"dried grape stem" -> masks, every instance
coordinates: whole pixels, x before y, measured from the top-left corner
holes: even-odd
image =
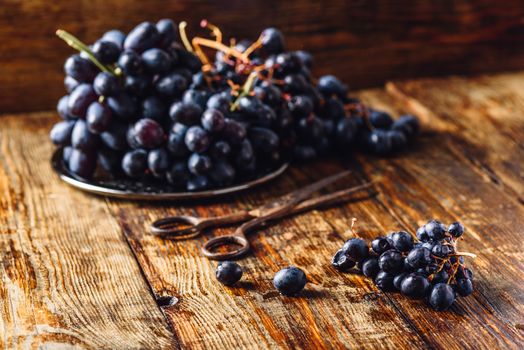
[[[194,52],[193,47],[192,47],[190,42],[188,39],[186,32],[187,22],[183,21],[179,23],[179,33],[182,41],[187,51],[192,52]]]

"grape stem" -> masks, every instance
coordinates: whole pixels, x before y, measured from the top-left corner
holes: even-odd
[[[101,71],[109,73],[115,75],[117,75],[113,70],[107,67],[100,62],[94,55],[90,48],[73,35],[61,29],[56,30],[56,35],[67,43],[71,47],[79,51],[80,52],[84,52],[87,56]]]
[[[186,31],[187,22],[183,21],[179,23],[179,33],[182,41],[187,51],[192,52],[194,52],[193,48],[191,45],[190,41],[189,41],[187,36]]]
[[[230,110],[232,112],[236,110],[240,101],[240,98],[249,95],[250,92],[253,87],[255,80],[258,75],[257,72],[252,72],[248,77],[242,88],[242,90],[233,104],[231,105]]]

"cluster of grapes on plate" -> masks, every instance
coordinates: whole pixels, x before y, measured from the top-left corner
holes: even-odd
[[[356,266],[365,276],[373,279],[378,288],[384,291],[399,291],[404,295],[414,299],[426,299],[429,305],[436,310],[446,310],[453,304],[457,296],[465,297],[473,293],[472,272],[465,266],[464,256],[476,257],[474,254],[458,251],[457,243],[464,232],[464,226],[458,222],[451,224],[448,228],[439,221],[431,220],[417,230],[418,242],[415,242],[412,235],[404,231],[394,232],[384,237],[379,237],[371,242],[371,251],[366,241],[359,238],[349,239],[335,255],[332,260],[332,266],[341,271],[347,271]]]
[[[306,161],[335,151],[345,154],[357,147],[379,155],[389,155],[406,147],[419,130],[418,120],[412,116],[402,116],[395,121],[388,113],[369,108],[355,98],[348,97],[347,87],[331,74],[315,79],[311,76],[312,56],[304,51],[286,51],[283,35],[275,28],[266,28],[255,42],[245,40],[223,44],[220,29],[204,20],[201,25],[211,31],[212,38],[194,37],[191,41],[187,36],[184,21],[177,26],[167,18],[155,23],[143,22],[126,35],[118,30],[108,31],[90,47],[61,29],[56,34],[79,52],[66,60],[64,67],[66,75],[64,82],[68,94],[60,99],[57,108],[62,120],[54,126],[50,134],[52,141],[63,148],[63,160],[70,172],[84,179],[91,179],[98,168],[115,177],[125,177],[139,180],[154,179],[178,189],[193,191],[225,186],[250,178],[257,177],[289,160]]]

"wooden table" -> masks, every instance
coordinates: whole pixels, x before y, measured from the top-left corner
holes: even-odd
[[[322,161],[290,169],[285,176],[260,189],[222,201],[195,204],[185,203],[149,204],[105,199],[81,193],[62,183],[50,169],[49,158],[53,148],[47,138],[50,126],[57,118],[53,112],[28,115],[6,115],[0,118],[0,345],[4,348],[97,348],[120,349],[145,348],[358,348],[523,349],[524,341],[524,72],[501,75],[388,83],[385,89],[363,91],[358,94],[368,103],[395,113],[408,111],[420,115],[426,129],[414,149],[396,158],[380,159],[358,155],[343,161]],[[468,261],[475,273],[475,291],[471,297],[460,298],[448,312],[434,312],[420,301],[412,301],[396,293],[384,294],[368,279],[356,273],[337,273],[330,265],[331,256],[351,234],[346,232],[353,217],[358,218],[359,234],[368,240],[393,230],[405,229],[411,231],[431,217],[448,223],[460,219],[468,229],[461,249],[479,254],[477,259]],[[222,214],[256,205],[272,197],[343,168],[354,169],[355,177],[346,181],[352,185],[369,178],[379,182],[380,195],[374,199],[296,216],[252,235],[253,254],[241,261],[246,275],[238,288],[226,288],[214,279],[215,263],[202,257],[199,250],[205,238],[181,242],[165,241],[148,235],[148,223],[161,216],[185,213],[203,215]],[[291,264],[304,268],[310,281],[300,298],[280,297],[271,284],[275,271]]]

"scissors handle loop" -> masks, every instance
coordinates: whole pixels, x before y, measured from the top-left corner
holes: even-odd
[[[245,236],[241,235],[228,235],[226,236],[221,236],[215,237],[207,241],[204,245],[202,249],[203,254],[208,258],[214,260],[226,260],[238,258],[246,254],[250,249],[250,245],[248,241]],[[214,252],[215,249],[221,246],[230,246],[235,245],[241,246],[239,248],[231,250],[227,252]]]

